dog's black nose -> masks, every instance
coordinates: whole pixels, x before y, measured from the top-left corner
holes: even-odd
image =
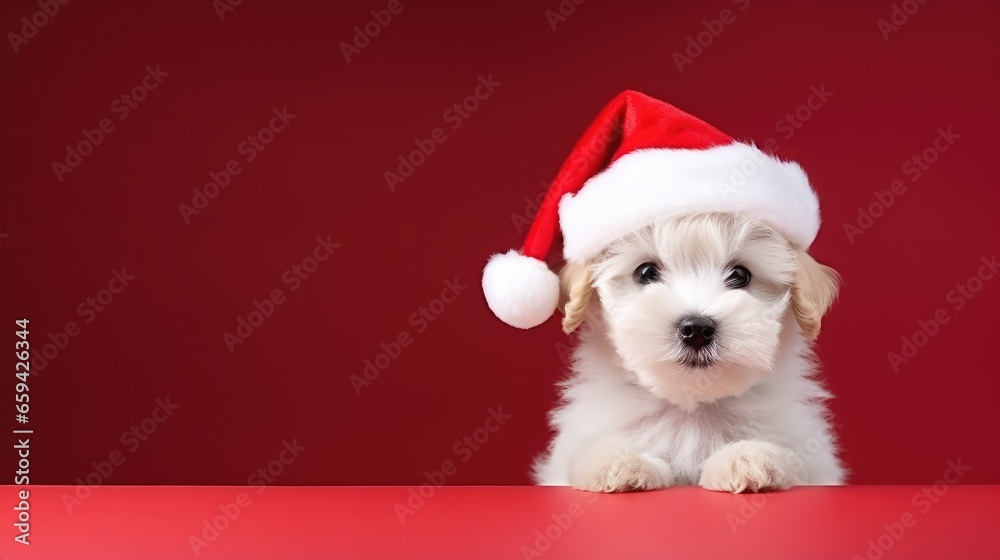
[[[681,339],[685,344],[695,349],[699,349],[709,343],[713,338],[715,334],[716,326],[715,322],[706,317],[700,316],[690,316],[682,319],[678,325],[678,332]]]

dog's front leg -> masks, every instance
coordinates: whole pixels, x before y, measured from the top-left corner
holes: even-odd
[[[738,493],[786,489],[799,483],[794,466],[792,451],[770,442],[759,440],[742,440],[724,446],[711,455],[703,465],[699,484],[705,489]]]
[[[595,492],[621,492],[658,489],[670,486],[674,481],[673,471],[668,463],[662,459],[636,451],[625,444],[612,438],[601,440],[587,447],[570,465],[570,482],[575,488]]]

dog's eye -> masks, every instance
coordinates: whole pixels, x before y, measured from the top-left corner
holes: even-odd
[[[751,273],[747,268],[738,265],[733,268],[731,273],[725,282],[726,287],[734,289],[742,288],[748,285],[751,279]]]
[[[635,281],[640,284],[649,284],[658,281],[660,278],[659,268],[653,263],[648,262],[640,265],[635,269],[634,274]]]

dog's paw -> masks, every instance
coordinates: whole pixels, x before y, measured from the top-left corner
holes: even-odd
[[[571,482],[575,488],[588,491],[609,493],[660,489],[668,486],[674,481],[670,465],[661,459],[648,457],[630,450],[615,450],[607,449],[590,452],[581,459],[574,470]]]
[[[797,484],[797,477],[789,456],[790,451],[770,442],[750,440],[728,444],[713,454],[704,464],[699,484],[706,489],[736,493],[769,491],[786,489]]]

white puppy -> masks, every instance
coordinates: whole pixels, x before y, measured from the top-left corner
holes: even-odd
[[[823,485],[841,484],[844,477],[824,401],[830,397],[815,376],[815,361],[810,342],[819,334],[821,318],[837,294],[838,276],[752,216],[724,213],[701,213],[656,222],[614,242],[586,266],[569,264],[562,270],[564,331],[580,331],[570,377],[562,383],[562,403],[549,417],[556,434],[546,454],[535,463],[534,479],[540,485],[569,485],[591,491],[611,492],[652,489],[695,483],[712,490],[738,492],[782,489],[798,484]]]

